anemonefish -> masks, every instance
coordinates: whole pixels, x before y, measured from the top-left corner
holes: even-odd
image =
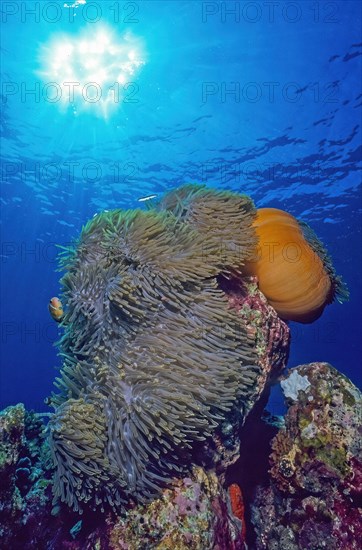
[[[63,307],[61,302],[58,297],[53,297],[50,301],[48,306],[49,310],[50,313],[52,317],[56,322],[60,322],[62,319],[64,314]]]

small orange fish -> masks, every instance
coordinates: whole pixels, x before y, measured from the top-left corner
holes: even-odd
[[[53,297],[50,301],[48,306],[49,310],[50,313],[52,317],[56,322],[60,322],[61,321],[64,314],[64,312],[63,307],[61,302],[58,297]]]

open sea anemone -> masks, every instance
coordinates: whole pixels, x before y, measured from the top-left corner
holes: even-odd
[[[210,437],[229,411],[236,410],[241,418],[241,403],[254,399],[260,369],[251,339],[239,314],[229,307],[227,296],[219,287],[217,277],[221,270],[235,269],[251,258],[257,240],[252,226],[255,210],[250,199],[236,194],[188,186],[165,196],[164,203],[148,211],[109,211],[98,215],[85,226],[78,242],[63,258],[62,298],[65,314],[62,323],[64,331],[60,344],[63,366],[57,384],[61,393],[52,396],[51,401],[56,410],[49,424],[50,442],[55,468],[54,496],[80,512],[86,502],[92,508],[108,506],[118,509],[131,498],[142,502],[156,494],[173,477],[189,465],[195,445]]]

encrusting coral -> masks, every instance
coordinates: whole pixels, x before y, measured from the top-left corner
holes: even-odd
[[[224,291],[219,288],[217,278],[221,271],[237,270],[252,253],[256,238],[251,226],[255,211],[250,199],[236,194],[193,187],[166,196],[168,211],[162,205],[149,211],[110,211],[97,216],[86,225],[75,249],[64,257],[63,266],[67,271],[62,280],[65,314],[62,323],[65,331],[60,343],[64,364],[58,383],[61,393],[51,398],[56,411],[49,424],[51,446],[56,467],[55,494],[75,509],[81,509],[84,501],[92,507],[107,505],[117,508],[131,497],[141,502],[158,493],[160,488],[189,463],[194,446],[208,438],[230,410],[255,393],[255,385],[260,369],[251,338],[241,317],[230,307]]]

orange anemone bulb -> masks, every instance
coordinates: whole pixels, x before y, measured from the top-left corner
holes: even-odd
[[[257,276],[259,288],[281,318],[305,323],[310,323],[319,318],[325,307],[336,299],[342,301],[348,298],[348,292],[340,277],[336,275],[330,259],[322,244],[306,223],[300,222],[287,212],[272,208],[257,209],[257,215],[253,223],[258,237],[258,248],[255,254],[255,258],[244,266],[243,271],[245,275]]]

